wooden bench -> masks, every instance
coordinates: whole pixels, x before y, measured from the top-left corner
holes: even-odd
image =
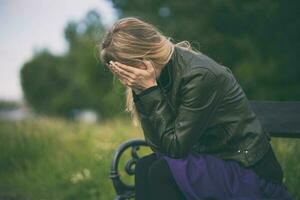
[[[287,101],[283,102],[275,101],[249,101],[252,107],[263,127],[264,131],[268,132],[273,137],[300,138],[300,101]],[[133,139],[123,143],[118,147],[114,153],[111,165],[110,177],[113,183],[113,185],[117,194],[115,200],[124,200],[134,198],[134,190],[135,186],[124,183],[121,179],[118,169],[120,159],[125,150],[131,149],[131,159],[126,162],[125,169],[126,173],[130,176],[134,176],[134,167],[137,161],[140,159],[137,153],[141,146],[146,146],[147,148],[147,144],[144,140],[138,139]]]

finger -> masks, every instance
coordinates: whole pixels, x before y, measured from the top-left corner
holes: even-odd
[[[115,70],[117,69],[110,67],[110,70],[114,75],[119,76],[118,71]]]
[[[116,65],[114,64],[112,64],[111,68],[113,69],[111,70],[115,70],[114,71],[118,76],[122,76],[128,78],[126,79],[130,79],[131,82],[133,78],[133,80],[136,79],[136,75],[133,74],[122,69]]]
[[[133,86],[132,81],[131,83],[128,79],[124,78],[120,78],[119,80],[126,86],[131,87]]]
[[[129,77],[122,75],[120,75],[118,76],[128,84],[133,84],[135,81]]]
[[[121,76],[117,73],[115,73],[115,75],[122,84],[127,85],[127,79],[125,77]]]
[[[115,70],[115,72],[114,72],[116,76],[124,82],[126,82],[126,84],[131,83],[135,82],[133,81],[135,80],[130,77],[124,74],[121,74],[119,71]]]
[[[114,62],[118,67],[122,69],[135,74],[139,73],[141,69],[138,69],[138,68],[123,64],[118,62]]]
[[[112,66],[111,68],[114,74],[119,77],[129,79],[131,79],[129,80],[133,79],[132,75],[125,72],[121,70],[117,67],[116,66]]]
[[[136,86],[135,81],[136,83],[135,79],[134,74],[124,71],[126,70],[119,69],[121,68],[112,62],[110,62],[110,67],[123,84],[129,87],[134,87]]]
[[[135,79],[136,77],[136,75],[130,72],[124,70],[117,66],[115,66],[117,71],[118,71],[118,73],[124,76],[128,77],[132,79]]]
[[[118,74],[119,78],[123,80],[126,84],[126,85],[130,87],[135,86],[135,82],[137,82],[135,80],[127,76],[121,75],[123,74]]]
[[[109,68],[112,72],[113,74],[119,76],[119,74],[120,76],[119,71],[115,65],[109,64]]]

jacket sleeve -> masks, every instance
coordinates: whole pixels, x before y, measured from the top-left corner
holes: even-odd
[[[166,100],[159,87],[157,87],[138,97],[139,100],[135,102],[135,104],[141,119],[141,124],[144,131],[145,138],[152,150],[159,151],[165,155],[174,158],[178,158],[185,157],[197,140],[204,132],[212,117],[219,101],[221,93],[220,85],[216,76],[216,75],[206,68],[198,67],[190,71],[182,77],[181,84],[178,95],[181,100],[175,117],[170,106]]]
[[[138,94],[135,93],[134,90],[132,90],[133,94],[134,102],[137,103],[135,102],[139,101],[139,97],[148,93],[151,92],[151,91],[156,89],[160,87],[157,85],[154,86],[152,86],[144,90],[140,93]]]

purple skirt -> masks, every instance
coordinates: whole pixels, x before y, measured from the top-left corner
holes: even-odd
[[[223,160],[211,155],[195,153],[196,152],[190,153],[186,158],[175,159],[164,155],[159,152],[155,152],[158,158],[163,157],[167,162],[175,180],[178,186],[185,196],[187,200],[200,200],[208,198],[212,199],[231,200],[244,200],[269,199],[288,200],[292,199],[287,190],[286,186],[283,184],[278,184],[266,181],[267,180],[261,178],[252,170],[241,167],[238,162],[229,160]]]

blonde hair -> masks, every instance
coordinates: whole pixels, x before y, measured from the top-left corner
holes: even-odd
[[[170,40],[173,38],[164,36],[160,30],[152,25],[137,17],[127,17],[117,20],[105,34],[101,44],[100,55],[102,62],[108,64],[110,60],[126,64],[131,66],[135,66],[144,59],[151,61],[154,67],[163,66],[168,62],[172,55],[176,46],[182,47],[195,52],[201,52],[193,49],[188,41],[182,41],[176,44],[175,44]],[[141,120],[134,104],[132,89],[128,86],[126,89],[126,107],[125,111],[131,113],[131,117],[134,125],[137,126]]]

